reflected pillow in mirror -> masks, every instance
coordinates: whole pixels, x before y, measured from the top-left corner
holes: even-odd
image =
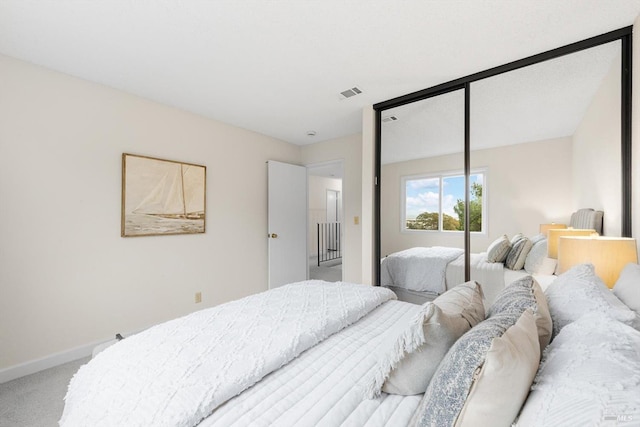
[[[547,239],[541,239],[534,243],[533,238],[532,240],[533,245],[525,260],[524,268],[527,273],[531,274],[546,275],[550,275],[554,274],[557,262],[557,260],[547,257]]]
[[[531,240],[526,237],[522,237],[512,244],[511,250],[510,250],[505,263],[505,267],[512,270],[519,270],[523,269],[527,256],[532,248]]]
[[[500,262],[504,262],[511,248],[511,244],[507,236],[508,235],[503,235],[490,244],[487,250],[487,261],[493,263]]]

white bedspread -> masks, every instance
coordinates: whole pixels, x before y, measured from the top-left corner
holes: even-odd
[[[445,278],[447,265],[465,252],[461,249],[457,248],[433,246],[435,247],[416,247],[391,254],[382,260],[381,267],[381,286],[394,286],[416,291],[425,291],[434,292],[440,294],[447,290]]]
[[[386,342],[400,334],[421,307],[417,305],[395,301],[389,301],[376,309],[355,324],[333,335],[321,343],[303,353],[287,365],[267,376],[238,396],[228,401],[202,422],[198,427],[291,426],[320,426],[335,427],[339,426],[400,427],[408,424],[423,395],[403,396],[382,394],[379,398],[371,400],[364,399],[364,389],[372,380],[376,361]]]
[[[482,288],[485,300],[485,308],[488,310],[500,291],[505,287],[505,269],[503,263],[492,263],[488,262],[486,256],[488,254],[484,253],[472,253],[470,256],[470,279],[474,280],[480,284]],[[464,265],[464,257],[460,257],[449,264],[447,269],[446,276],[447,285],[449,289],[454,286],[465,282]]]
[[[81,368],[71,380],[61,421],[61,426],[194,426],[220,405],[257,382],[266,375],[286,364],[307,349],[358,320],[379,305],[396,297],[389,289],[361,285],[309,281],[285,286],[191,314],[153,327],[106,349]]]

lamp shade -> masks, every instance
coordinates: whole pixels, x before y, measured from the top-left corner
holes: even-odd
[[[548,230],[553,229],[566,229],[568,225],[564,224],[554,223],[549,223],[547,224],[540,224],[539,232],[544,235],[548,237]]]
[[[637,263],[637,253],[636,240],[632,238],[612,237],[599,236],[595,237],[575,237],[561,236],[559,240],[558,272],[563,273],[573,266],[582,263],[590,263],[594,265],[596,274],[609,288],[613,287],[617,280],[623,267],[629,263]]]
[[[559,238],[562,236],[589,236],[597,232],[593,229],[581,229],[568,228],[564,229],[548,229],[548,240],[547,255],[549,258],[558,259],[558,248]]]

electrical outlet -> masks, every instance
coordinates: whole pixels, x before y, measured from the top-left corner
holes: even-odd
[[[195,295],[195,303],[201,303],[202,301],[202,293],[200,292],[196,292]]]
[[[354,225],[359,225],[360,221],[360,220],[359,216],[354,216]]]

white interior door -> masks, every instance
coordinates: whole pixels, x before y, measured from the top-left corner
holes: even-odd
[[[268,216],[269,288],[274,288],[286,284],[307,279],[307,172],[305,167],[274,161],[268,161]]]

